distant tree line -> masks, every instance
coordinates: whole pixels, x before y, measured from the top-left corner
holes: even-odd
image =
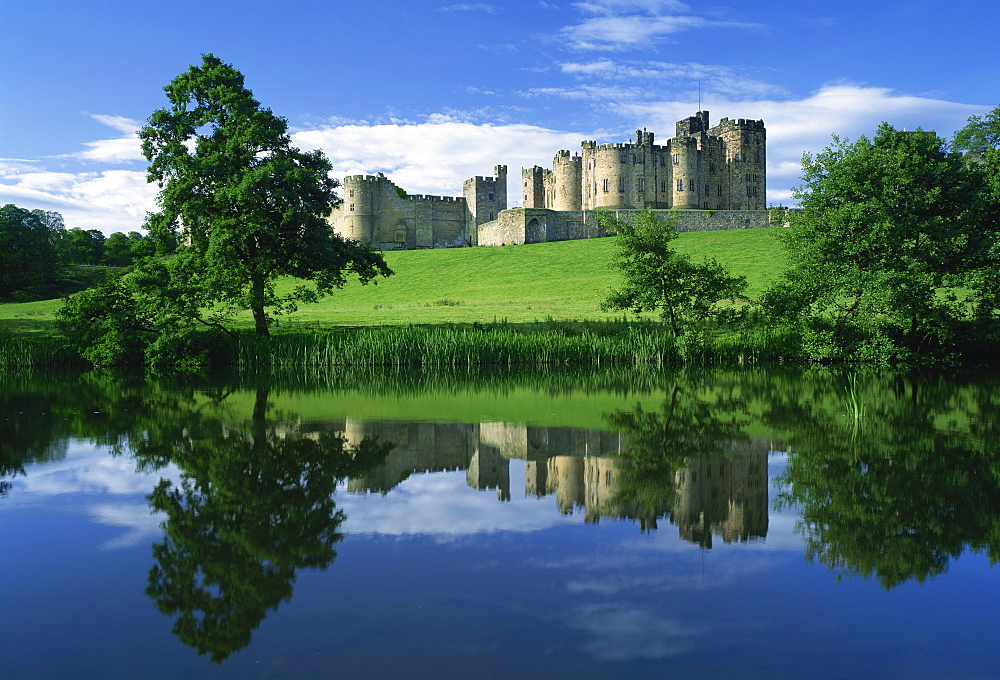
[[[66,229],[61,215],[55,211],[31,210],[8,204],[0,208],[0,298],[43,285],[56,283],[63,268],[69,265],[99,265],[117,267],[127,267],[148,256],[172,250],[170,245],[158,247],[153,237],[134,231],[127,233],[115,232],[108,236],[96,229]]]

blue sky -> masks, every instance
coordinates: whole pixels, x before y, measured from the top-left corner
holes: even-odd
[[[665,138],[672,135],[674,122],[698,110],[698,82],[713,124],[721,117],[764,119],[768,130],[768,201],[787,205],[799,175],[801,155],[829,146],[833,132],[851,138],[871,133],[882,119],[900,128],[924,127],[949,138],[970,117],[1000,105],[999,0],[836,2],[808,0],[679,2],[675,0],[520,0],[511,2],[272,0],[143,2],[138,0],[4,0],[0,5],[0,203],[62,212],[68,227],[96,228],[106,232],[138,230],[147,211],[155,210],[155,187],[145,183],[145,165],[134,132],[154,109],[167,105],[162,87],[209,51],[240,69],[260,102],[289,121],[297,147],[324,149],[339,176],[382,171],[411,193],[459,195],[464,177],[490,174],[497,163],[511,168],[511,204],[520,204],[519,170],[537,164],[548,166],[558,149],[578,150],[580,140],[627,141],[642,126]]]

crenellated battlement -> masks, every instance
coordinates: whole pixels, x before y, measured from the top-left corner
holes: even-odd
[[[406,200],[412,201],[452,203],[465,201],[464,197],[441,196],[429,195],[418,195],[407,195]]]
[[[343,181],[344,184],[351,183],[367,183],[376,184],[382,181],[391,181],[383,176],[367,175],[354,175],[345,177]]]
[[[631,143],[605,143],[603,144],[596,145],[596,150],[600,151],[605,150],[629,150],[635,148],[635,144]]]
[[[728,131],[732,130],[761,131],[765,131],[764,120],[740,119],[721,118],[720,123],[710,130],[713,131]]]

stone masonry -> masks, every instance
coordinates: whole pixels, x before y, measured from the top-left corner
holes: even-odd
[[[669,210],[681,231],[769,227],[765,201],[766,179],[766,132],[763,120],[725,119],[710,127],[708,110],[677,122],[675,136],[658,145],[652,132],[637,130],[634,142],[601,144],[584,140],[579,153],[561,150],[556,153],[551,170],[536,166],[522,170],[523,208],[507,209],[507,167],[496,165],[493,177],[474,177],[463,182],[463,197],[409,196],[382,174],[344,178],[344,201],[329,218],[335,232],[368,243],[381,250],[534,243],[604,236],[593,211],[605,210],[621,214],[642,209]]]

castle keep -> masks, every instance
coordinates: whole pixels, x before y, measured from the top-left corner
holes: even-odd
[[[522,171],[525,208],[544,208],[560,211],[594,210],[599,208],[622,209],[654,209],[757,210],[765,208],[765,164],[766,134],[763,121],[722,119],[715,127],[709,127],[709,111],[702,111],[676,124],[676,136],[659,145],[654,143],[654,133],[638,129],[634,143],[598,144],[593,141],[582,142],[580,154],[571,155],[566,149],[556,153],[551,170],[536,166]]]
[[[650,208],[682,211],[671,213],[685,230],[720,229],[766,226],[766,131],[762,120],[725,119],[710,127],[708,110],[677,122],[675,136],[657,145],[652,132],[637,130],[634,142],[601,144],[584,140],[579,153],[557,151],[551,170],[537,166],[522,170],[523,208],[507,209],[506,166],[495,166],[493,177],[476,177],[465,180],[462,197],[409,196],[383,175],[346,177],[344,181],[344,201],[329,218],[334,231],[346,237],[367,242],[381,250],[543,242],[604,236],[593,212],[599,209],[622,211]]]

